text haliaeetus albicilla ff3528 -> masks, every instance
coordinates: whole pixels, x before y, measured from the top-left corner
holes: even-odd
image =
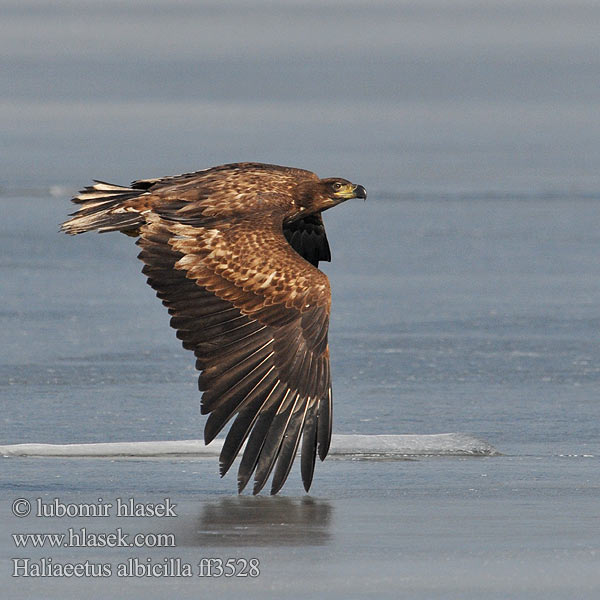
[[[320,212],[351,198],[366,198],[365,188],[340,178],[321,179],[307,170],[255,163],[236,163],[178,176],[134,181],[129,188],[97,181],[72,200],[81,207],[61,226],[63,231],[72,235],[94,230],[102,232],[119,231],[137,237],[144,273],[171,315],[171,324],[185,348],[194,351],[202,394],[201,411],[208,416],[203,436],[208,445],[234,416],[220,455],[220,473],[225,474],[246,441],[238,472],[238,489],[241,493],[254,472],[254,493],[259,493],[273,470],[271,493],[276,494],[286,481],[301,439],[301,473],[305,490],[310,489],[317,453],[322,461],[328,453],[331,438],[332,406],[328,335],[330,292],[327,276],[317,268],[319,261],[330,261],[330,252]]]

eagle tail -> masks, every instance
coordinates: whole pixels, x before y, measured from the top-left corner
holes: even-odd
[[[130,201],[135,199],[146,193],[146,189],[121,186],[99,181],[95,181],[94,185],[84,188],[72,201],[80,206],[76,212],[72,213],[70,218],[61,225],[61,230],[68,234],[73,235],[95,230],[100,232],[119,231],[131,235],[137,235],[138,228],[146,222],[142,212],[136,207],[136,203]]]

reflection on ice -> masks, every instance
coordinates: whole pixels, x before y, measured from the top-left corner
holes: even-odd
[[[200,547],[221,546],[290,546],[323,545],[329,542],[330,536],[329,527],[333,509],[329,502],[305,496],[300,498],[248,496],[223,497],[219,501],[203,503],[199,519],[177,534],[178,545]]]

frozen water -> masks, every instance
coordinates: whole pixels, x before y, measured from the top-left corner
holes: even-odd
[[[377,457],[406,456],[486,456],[498,454],[496,450],[489,444],[472,436],[451,433],[427,435],[333,435],[329,455],[352,457],[364,456]],[[98,457],[157,457],[174,455],[183,456],[219,456],[224,440],[216,439],[208,446],[199,440],[159,441],[149,442],[124,442],[81,444],[39,444],[31,443],[0,446],[0,455],[6,456]]]
[[[351,598],[596,600],[600,595],[600,260],[599,5],[592,1],[315,1],[149,2],[5,0],[0,21],[0,132],[3,140],[0,167],[0,445],[43,444],[91,449],[99,443],[104,457],[22,456],[0,458],[1,587],[11,599],[145,598]],[[331,346],[337,459],[318,464],[310,496],[304,494],[296,465],[280,497],[237,497],[234,473],[220,480],[215,456],[157,454],[170,444],[198,452],[203,425],[193,361],[168,327],[168,315],[145,283],[131,238],[115,235],[68,237],[56,232],[71,207],[67,197],[95,177],[124,184],[132,179],[193,170],[236,160],[259,160],[313,169],[322,176],[340,175],[366,185],[369,201],[342,205],[325,218],[334,261],[323,266],[332,284]],[[11,578],[14,557],[116,563],[133,556],[157,562],[172,556],[195,563],[203,557],[260,559],[259,578]],[[16,499],[89,503],[130,497],[146,503],[172,498],[179,515],[171,520],[16,517],[10,510]],[[70,527],[94,531],[173,532],[178,544],[170,548],[16,548],[9,532],[64,532]],[[152,456],[107,456],[110,448],[149,448]],[[443,449],[468,454],[475,448],[491,455],[441,455]]]

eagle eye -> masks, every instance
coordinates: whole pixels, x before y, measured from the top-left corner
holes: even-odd
[[[342,185],[340,182],[334,182],[332,185],[332,187],[334,191],[338,191],[341,189]]]

